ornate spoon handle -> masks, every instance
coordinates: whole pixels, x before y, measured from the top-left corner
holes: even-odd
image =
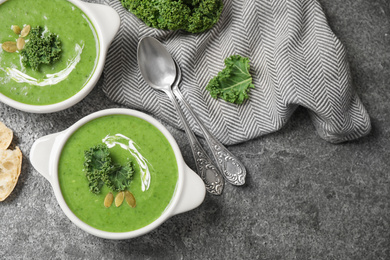
[[[193,154],[195,161],[197,169],[199,175],[205,183],[206,189],[209,193],[216,195],[221,195],[224,187],[224,182],[223,177],[217,167],[215,167],[212,161],[206,153],[190,128],[186,119],[185,118],[180,106],[175,98],[173,94],[170,90],[166,90],[165,92],[169,97],[174,105],[182,122],[188,137]]]
[[[203,124],[192,109],[188,103],[184,98],[179,89],[177,83],[173,87],[173,92],[178,99],[183,103],[194,119],[199,126],[204,135],[206,141],[210,147],[211,150],[214,157],[217,162],[220,169],[223,175],[230,184],[237,185],[241,185],[245,184],[246,170],[242,163],[211,134]]]

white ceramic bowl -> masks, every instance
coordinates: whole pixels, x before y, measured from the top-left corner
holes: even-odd
[[[205,195],[205,187],[203,182],[200,177],[185,164],[178,146],[175,140],[165,127],[154,118],[144,113],[135,110],[125,109],[107,109],[92,114],[83,118],[64,131],[46,136],[42,137],[34,142],[30,152],[30,160],[34,168],[48,180],[51,184],[58,202],[65,214],[72,222],[85,231],[96,236],[108,239],[126,239],[136,237],[147,233],[156,228],[169,218],[174,215],[188,211],[197,207],[203,202]],[[79,219],[68,207],[62,195],[58,178],[58,164],[62,149],[70,136],[80,127],[86,123],[96,118],[114,114],[123,114],[138,117],[150,123],[162,132],[169,142],[174,152],[178,165],[178,179],[176,189],[170,203],[160,217],[150,224],[140,229],[134,231],[119,233],[103,231],[99,230],[88,225]]]
[[[0,93],[0,101],[10,106],[23,111],[34,113],[50,113],[60,111],[73,106],[87,96],[97,83],[102,73],[108,49],[115,36],[119,29],[120,23],[120,18],[117,12],[112,8],[106,5],[83,2],[79,0],[67,0],[82,10],[89,19],[95,28],[97,36],[99,42],[98,59],[97,65],[92,76],[82,89],[77,93],[71,97],[61,102],[48,105],[30,105],[16,101]],[[7,0],[0,0],[0,4],[1,4]]]

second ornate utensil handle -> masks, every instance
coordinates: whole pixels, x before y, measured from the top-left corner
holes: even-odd
[[[188,137],[195,161],[199,176],[201,177],[205,184],[206,190],[212,194],[217,195],[223,194],[222,193],[224,185],[224,180],[218,168],[214,166],[212,161],[202,147],[194,134],[189,126],[180,106],[171,91],[163,91],[168,95],[175,107],[181,121],[184,127]]]
[[[210,133],[197,116],[188,103],[184,98],[179,89],[177,83],[173,87],[173,92],[178,99],[183,103],[200,128],[203,133],[205,139],[209,146],[214,157],[217,162],[220,169],[223,175],[230,184],[237,185],[241,185],[245,184],[246,170],[242,163],[228,150]]]

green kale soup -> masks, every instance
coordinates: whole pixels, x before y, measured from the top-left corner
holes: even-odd
[[[86,15],[76,6],[65,0],[9,0],[0,5],[0,45],[6,42],[15,42],[22,36],[12,30],[17,26],[23,28],[28,25],[32,28],[41,27],[43,32],[57,35],[60,42],[62,51],[59,60],[51,64],[41,64],[38,70],[34,70],[28,66],[23,66],[21,50],[14,52],[8,52],[0,48],[0,93],[18,102],[33,105],[46,105],[58,103],[67,99],[79,92],[89,80],[95,70],[98,58],[99,45],[95,29]],[[27,46],[31,34],[24,37]]]
[[[139,229],[151,223],[161,215],[169,204],[175,191],[178,177],[178,166],[173,150],[165,136],[154,126],[145,120],[132,116],[119,114],[101,117],[88,122],[73,133],[64,146],[59,159],[58,174],[59,182],[62,194],[71,211],[80,219],[87,224],[100,230],[112,232],[125,232]],[[133,179],[128,190],[134,195],[137,204],[134,208],[129,206],[125,201],[118,207],[113,203],[109,208],[104,205],[105,196],[110,192],[115,196],[119,193],[114,192],[105,185],[103,185],[99,194],[95,194],[90,191],[84,168],[85,153],[90,147],[103,144],[108,144],[107,140],[115,140],[108,145],[113,162],[124,165],[130,158],[134,167]]]

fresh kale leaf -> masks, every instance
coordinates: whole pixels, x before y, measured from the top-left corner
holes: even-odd
[[[225,59],[225,68],[221,71],[220,71],[216,77],[212,78],[206,88],[210,93],[213,98],[221,98],[229,102],[238,104],[242,104],[245,100],[249,98],[249,94],[250,88],[254,88],[254,85],[252,83],[252,77],[249,71],[250,67],[248,58],[238,55],[234,55]]]
[[[160,29],[177,30],[182,29],[191,33],[199,33],[211,28],[219,19],[223,8],[223,4],[222,0],[141,0],[121,0],[122,5],[140,19],[148,26]]]
[[[84,153],[85,160],[84,161],[84,169],[89,186],[90,191],[96,194],[99,194],[104,184],[105,184],[113,191],[122,191],[129,187],[132,180],[133,179],[134,169],[131,161],[129,161],[123,166],[118,164],[114,164],[110,156],[109,150],[107,146],[102,144],[92,147]]]
[[[51,64],[60,59],[61,51],[61,43],[57,35],[52,33],[48,32],[43,33],[42,27],[38,26],[36,28],[32,28],[30,32],[30,37],[21,53],[22,57],[22,62],[25,67],[30,67],[35,71],[39,70],[39,66],[42,64]]]

